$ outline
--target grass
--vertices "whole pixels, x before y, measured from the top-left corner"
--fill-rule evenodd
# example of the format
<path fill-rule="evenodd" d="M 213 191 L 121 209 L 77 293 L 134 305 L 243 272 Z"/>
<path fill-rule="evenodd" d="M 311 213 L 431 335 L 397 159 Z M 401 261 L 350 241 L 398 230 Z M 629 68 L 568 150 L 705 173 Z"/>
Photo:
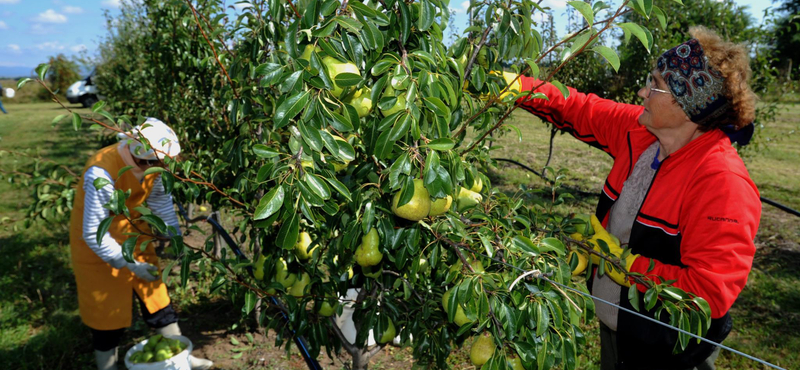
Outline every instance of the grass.
<path fill-rule="evenodd" d="M 6 225 L 0 232 L 0 303 L 0 363 L 5 368 L 30 369 L 49 368 L 68 369 L 93 367 L 89 330 L 79 320 L 74 280 L 70 266 L 67 230 L 63 225 L 37 225 L 17 233 Z M 755 263 L 747 286 L 733 308 L 734 330 L 724 344 L 787 368 L 800 368 L 800 358 L 796 352 L 800 342 L 800 273 L 795 270 L 800 264 L 800 220 L 764 204 Z M 272 347 L 275 333 L 254 333 L 257 343 L 239 359 L 231 359 L 238 353 L 229 338 L 236 335 L 242 343 L 245 327 L 233 328 L 239 321 L 238 311 L 228 303 L 203 294 L 202 289 L 172 290 L 171 294 L 181 312 L 183 329 L 196 343 L 201 353 L 227 368 L 303 369 L 304 365 L 294 350 L 288 359 L 283 350 Z M 67 123 L 54 129 L 50 125 L 52 118 L 62 112 L 54 103 L 10 104 L 4 102 L 11 114 L 0 116 L 0 150 L 27 151 L 41 147 L 40 155 L 79 171 L 90 152 L 100 147 L 92 134 L 75 133 Z M 762 195 L 800 210 L 800 148 L 793 132 L 800 124 L 800 106 L 789 105 L 776 122 L 763 130 L 767 145 L 746 157 L 746 164 Z M 590 192 L 598 192 L 611 166 L 611 158 L 566 135 L 556 135 L 550 167 L 570 169 L 564 181 L 564 185 Z M 513 115 L 513 123 L 523 132 L 521 143 L 512 132 L 498 137 L 493 156 L 514 159 L 538 170 L 547 162 L 549 130 L 533 116 L 523 112 Z M 540 188 L 546 186 L 541 179 L 515 166 L 500 165 L 499 169 L 488 171 L 494 185 L 511 192 L 521 185 Z M 27 205 L 30 190 L 17 188 L 0 181 L 0 217 L 21 218 L 19 209 Z M 408 369 L 410 350 L 390 349 L 374 359 L 373 369 Z M 586 325 L 588 344 L 583 353 L 580 369 L 599 369 L 599 343 L 594 322 Z M 739 356 L 723 351 L 717 363 L 719 369 L 762 369 L 761 365 Z M 577 196 L 560 207 L 559 212 L 591 212 L 598 198 Z M 0 170 L 23 169 L 31 163 L 28 159 L 8 155 L 0 157 Z M 148 335 L 147 328 L 139 321 L 124 339 L 127 346 Z M 466 351 L 462 349 L 453 354 L 451 363 L 457 368 L 468 369 Z M 342 368 L 342 361 L 319 358 L 325 368 Z"/>

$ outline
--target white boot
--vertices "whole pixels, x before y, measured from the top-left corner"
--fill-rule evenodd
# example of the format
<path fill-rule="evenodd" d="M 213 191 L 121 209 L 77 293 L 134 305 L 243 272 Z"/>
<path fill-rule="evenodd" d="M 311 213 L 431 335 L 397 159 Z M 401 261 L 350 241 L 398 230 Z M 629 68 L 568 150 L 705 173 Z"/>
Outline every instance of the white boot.
<path fill-rule="evenodd" d="M 101 351 L 95 350 L 95 355 L 97 367 L 98 370 L 117 370 L 117 347 L 107 351 Z"/>
<path fill-rule="evenodd" d="M 209 369 L 213 366 L 213 362 L 209 360 L 205 359 L 196 358 L 190 354 L 188 357 L 191 369 L 194 370 L 205 370 Z M 156 329 L 156 333 L 166 336 L 171 336 L 182 335 L 179 327 L 177 323 L 173 323 L 164 327 Z"/>

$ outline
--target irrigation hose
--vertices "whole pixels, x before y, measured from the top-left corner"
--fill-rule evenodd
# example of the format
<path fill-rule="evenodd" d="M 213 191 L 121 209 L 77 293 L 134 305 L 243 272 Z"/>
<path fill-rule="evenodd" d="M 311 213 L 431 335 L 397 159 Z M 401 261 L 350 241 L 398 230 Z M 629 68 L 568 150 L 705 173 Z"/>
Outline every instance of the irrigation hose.
<path fill-rule="evenodd" d="M 279 307 L 282 316 L 287 326 L 293 334 L 294 342 L 300 350 L 303 357 L 309 369 L 314 370 L 323 370 L 319 364 L 316 359 L 311 356 L 305 338 L 296 334 L 295 330 L 291 326 L 288 316 L 285 314 L 286 308 L 275 296 L 269 298 L 275 306 Z M 249 261 L 227 231 L 210 215 L 204 218 L 219 234 L 237 257 L 245 261 Z M 179 211 L 185 220 L 194 222 L 202 220 L 204 217 L 199 217 L 190 219 L 181 203 L 177 203 Z M 252 266 L 248 266 L 247 268 L 249 275 L 254 276 Z"/>
<path fill-rule="evenodd" d="M 795 216 L 800 217 L 800 211 L 791 208 L 787 206 L 765 197 L 761 196 L 760 198 L 761 202 L 771 205 L 787 213 L 791 214 Z M 517 161 L 505 158 L 492 158 L 493 160 L 511 163 L 521 167 L 526 170 L 531 172 L 535 174 L 549 183 L 550 181 L 541 173 Z M 564 188 L 584 196 L 598 196 L 598 193 L 593 193 L 570 187 L 564 186 Z"/>

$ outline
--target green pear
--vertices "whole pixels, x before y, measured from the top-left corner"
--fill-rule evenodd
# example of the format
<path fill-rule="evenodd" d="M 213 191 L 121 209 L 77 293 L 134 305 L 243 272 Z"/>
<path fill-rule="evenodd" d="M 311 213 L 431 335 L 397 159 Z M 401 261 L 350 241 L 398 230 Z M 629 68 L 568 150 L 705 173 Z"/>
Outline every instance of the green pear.
<path fill-rule="evenodd" d="M 310 235 L 306 232 L 301 232 L 295 245 L 295 253 L 299 260 L 305 260 L 309 259 L 312 255 L 315 249 L 319 248 L 319 243 L 313 248 L 309 250 L 308 248 L 312 242 Z"/>
<path fill-rule="evenodd" d="M 372 109 L 371 89 L 367 88 L 363 88 L 357 91 L 350 103 L 357 110 L 358 116 L 362 118 L 368 116 Z"/>
<path fill-rule="evenodd" d="M 470 350 L 470 358 L 473 364 L 477 366 L 480 366 L 487 362 L 492 356 L 496 348 L 496 347 L 491 334 L 484 332 L 474 341 Z"/>
<path fill-rule="evenodd" d="M 428 216 L 432 217 L 435 216 L 441 215 L 447 212 L 450 208 L 452 204 L 453 199 L 449 194 L 444 198 L 440 198 L 435 200 L 431 202 L 431 207 Z"/>
<path fill-rule="evenodd" d="M 311 57 L 312 51 L 319 53 L 322 49 L 311 44 L 308 45 L 307 44 L 300 58 L 304 60 L 309 61 Z"/>
<path fill-rule="evenodd" d="M 480 259 L 471 260 L 468 258 L 469 263 L 471 266 L 473 271 L 477 273 L 484 273 L 485 269 Z M 459 259 L 456 263 L 451 266 L 449 270 L 452 271 L 459 271 L 463 268 L 463 264 Z"/>
<path fill-rule="evenodd" d="M 367 277 L 375 279 L 378 279 L 381 275 L 383 271 L 383 270 L 382 266 L 366 266 L 362 267 L 362 274 Z"/>
<path fill-rule="evenodd" d="M 385 110 L 381 109 L 381 112 L 384 117 L 389 116 L 395 113 L 405 109 L 406 103 L 406 99 L 404 94 L 400 94 L 397 98 L 395 105 L 390 108 Z M 385 90 L 384 96 L 389 97 L 395 96 L 395 90 L 390 86 Z"/>
<path fill-rule="evenodd" d="M 266 256 L 262 254 L 260 254 L 255 264 L 254 277 L 258 280 L 263 280 L 264 278 L 264 264 L 266 260 Z"/>
<path fill-rule="evenodd" d="M 390 341 L 396 336 L 396 329 L 391 319 L 389 319 L 388 322 L 388 326 L 381 336 L 377 341 L 380 344 L 388 343 Z"/>
<path fill-rule="evenodd" d="M 141 356 L 139 357 L 140 363 L 144 363 L 151 362 L 154 358 L 154 353 L 150 351 L 143 351 Z"/>
<path fill-rule="evenodd" d="M 519 356 L 518 356 L 514 354 L 506 357 L 506 361 L 511 369 L 514 370 L 525 370 L 525 369 Z"/>
<path fill-rule="evenodd" d="M 298 280 L 294 282 L 294 283 L 289 290 L 289 294 L 295 297 L 300 297 L 304 295 L 306 286 L 308 286 L 311 280 L 309 275 L 307 273 L 303 273 Z"/>
<path fill-rule="evenodd" d="M 383 257 L 383 255 L 380 251 L 379 246 L 380 238 L 376 228 L 372 228 L 366 235 L 362 236 L 362 243 L 356 248 L 355 257 L 356 263 L 363 267 L 374 266 L 379 264 Z"/>
<path fill-rule="evenodd" d="M 466 316 L 464 311 L 460 305 L 456 309 L 456 313 L 453 322 L 457 324 L 459 327 L 465 324 L 474 322 Z M 447 291 L 443 294 L 442 301 L 443 306 L 446 312 L 447 311 L 449 306 L 448 303 L 449 297 L 453 289 Z"/>
<path fill-rule="evenodd" d="M 276 263 L 276 270 L 274 280 L 278 283 L 282 285 L 287 288 L 293 285 L 296 280 L 296 274 L 288 272 L 288 266 L 286 262 L 282 257 Z"/>
<path fill-rule="evenodd" d="M 409 202 L 399 207 L 398 204 L 402 191 L 399 191 L 394 195 L 392 203 L 392 210 L 395 215 L 402 218 L 413 221 L 418 221 L 426 217 L 430 213 L 431 205 L 430 197 L 422 179 L 416 179 L 413 181 L 414 187 L 414 194 Z"/>
<path fill-rule="evenodd" d="M 461 187 L 459 194 L 456 201 L 457 205 L 457 211 L 462 212 L 478 205 L 483 200 L 481 194 L 465 188 Z"/>
<path fill-rule="evenodd" d="M 327 298 L 322 303 L 319 310 L 318 309 L 318 314 L 321 316 L 327 317 L 332 316 L 336 311 L 337 306 L 338 308 L 338 303 L 336 300 L 332 305 Z"/>
<path fill-rule="evenodd" d="M 169 349 L 160 349 L 162 350 L 157 350 L 155 353 L 154 359 L 157 363 L 158 362 L 164 361 L 172 357 L 172 355 Z"/>
<path fill-rule="evenodd" d="M 343 63 L 330 56 L 327 56 L 322 59 L 322 63 L 326 65 L 328 71 L 328 75 L 333 85 L 331 92 L 335 97 L 339 98 L 345 89 L 335 84 L 335 77 L 342 73 L 351 73 L 361 75 L 360 71 L 355 64 L 348 62 Z"/>
<path fill-rule="evenodd" d="M 577 223 L 573 225 L 576 227 L 578 233 L 582 234 L 584 236 L 590 236 L 594 235 L 594 229 L 591 223 L 591 216 L 587 214 L 576 214 L 574 218 L 584 221 L 584 224 L 579 224 Z"/>

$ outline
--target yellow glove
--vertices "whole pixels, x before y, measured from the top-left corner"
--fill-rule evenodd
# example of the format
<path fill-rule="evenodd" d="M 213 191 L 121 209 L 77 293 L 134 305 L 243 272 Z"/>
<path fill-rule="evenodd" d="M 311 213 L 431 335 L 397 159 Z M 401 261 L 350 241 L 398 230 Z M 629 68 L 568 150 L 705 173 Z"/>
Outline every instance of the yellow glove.
<path fill-rule="evenodd" d="M 569 255 L 567 260 L 568 262 L 572 260 L 572 258 L 578 258 L 578 263 L 572 271 L 572 275 L 575 276 L 581 275 L 585 270 L 588 264 L 589 259 L 586 253 L 577 250 L 575 251 L 571 251 Z"/>
<path fill-rule="evenodd" d="M 619 239 L 609 233 L 602 225 L 595 215 L 591 215 L 590 220 L 595 233 L 593 237 L 587 241 L 594 246 L 594 250 L 600 253 L 605 254 L 604 250 L 599 246 L 598 240 L 604 241 L 611 255 L 621 259 L 624 251 L 620 246 Z M 630 283 L 625 273 L 611 267 L 610 264 L 606 264 L 605 273 L 616 282 L 621 285 L 630 287 Z M 625 272 L 629 271 L 633 263 L 639 255 L 629 254 L 622 263 L 625 265 Z M 601 259 L 598 255 L 591 254 L 592 264 L 599 264 Z"/>

